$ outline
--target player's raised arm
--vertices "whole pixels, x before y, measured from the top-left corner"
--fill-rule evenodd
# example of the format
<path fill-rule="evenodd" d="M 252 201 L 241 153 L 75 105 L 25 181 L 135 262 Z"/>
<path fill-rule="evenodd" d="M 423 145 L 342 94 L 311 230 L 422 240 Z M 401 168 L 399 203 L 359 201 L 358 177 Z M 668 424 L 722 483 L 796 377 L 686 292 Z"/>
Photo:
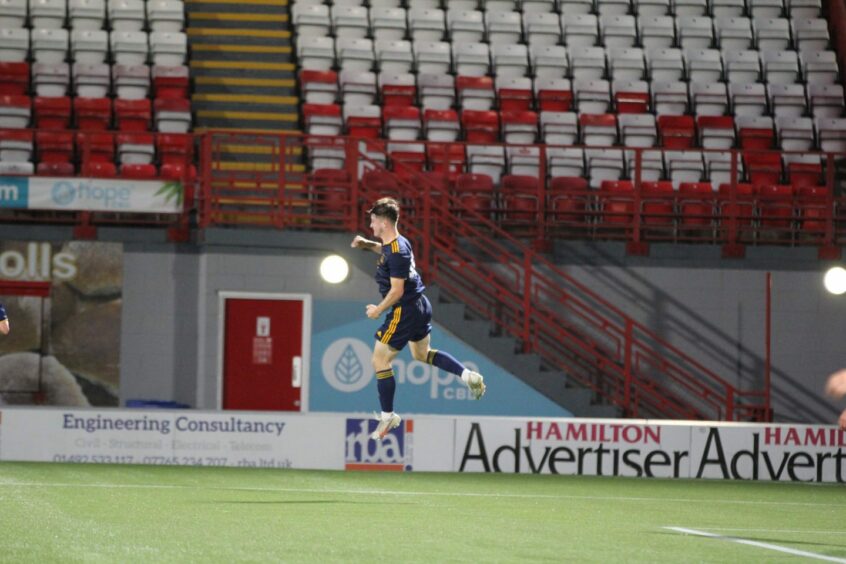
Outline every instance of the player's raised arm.
<path fill-rule="evenodd" d="M 381 252 L 381 244 L 377 242 L 369 240 L 359 235 L 356 235 L 351 244 L 351 247 L 364 250 L 369 250 L 378 254 L 382 253 Z"/>

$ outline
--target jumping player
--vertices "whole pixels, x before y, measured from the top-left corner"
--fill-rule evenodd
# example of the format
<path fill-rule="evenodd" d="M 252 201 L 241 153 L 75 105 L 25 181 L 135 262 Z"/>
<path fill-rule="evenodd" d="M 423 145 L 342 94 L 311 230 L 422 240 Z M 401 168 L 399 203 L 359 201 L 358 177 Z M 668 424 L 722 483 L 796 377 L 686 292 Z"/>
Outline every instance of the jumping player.
<path fill-rule="evenodd" d="M 430 302 L 424 294 L 425 286 L 415 268 L 414 256 L 410 242 L 398 232 L 399 203 L 391 198 L 380 198 L 369 211 L 371 229 L 378 242 L 357 235 L 350 245 L 354 248 L 369 250 L 380 255 L 375 276 L 383 299 L 378 305 L 370 304 L 366 305 L 366 316 L 371 319 L 378 319 L 384 312 L 390 312 L 376 334 L 372 362 L 377 381 L 381 412 L 377 429 L 371 435 L 372 440 L 381 440 L 390 430 L 399 426 L 402 418 L 394 412 L 393 401 L 396 386 L 391 362 L 408 342 L 414 359 L 437 367 L 458 376 L 468 386 L 473 399 L 480 399 L 487 390 L 482 375 L 469 370 L 448 353 L 430 348 L 430 339 L 432 311 Z"/>
<path fill-rule="evenodd" d="M 826 386 L 826 392 L 830 397 L 839 398 L 846 396 L 846 369 L 842 369 L 829 376 Z M 841 414 L 838 423 L 841 430 L 846 430 L 846 409 Z"/>

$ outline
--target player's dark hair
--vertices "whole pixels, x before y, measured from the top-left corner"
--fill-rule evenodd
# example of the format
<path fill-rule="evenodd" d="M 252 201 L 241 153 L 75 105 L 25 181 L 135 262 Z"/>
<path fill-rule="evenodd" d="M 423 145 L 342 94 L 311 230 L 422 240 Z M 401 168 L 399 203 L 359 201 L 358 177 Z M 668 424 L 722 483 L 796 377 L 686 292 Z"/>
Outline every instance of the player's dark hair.
<path fill-rule="evenodd" d="M 366 213 L 379 217 L 388 219 L 395 223 L 398 222 L 400 210 L 399 203 L 394 199 L 387 196 L 376 201 L 371 209 Z"/>

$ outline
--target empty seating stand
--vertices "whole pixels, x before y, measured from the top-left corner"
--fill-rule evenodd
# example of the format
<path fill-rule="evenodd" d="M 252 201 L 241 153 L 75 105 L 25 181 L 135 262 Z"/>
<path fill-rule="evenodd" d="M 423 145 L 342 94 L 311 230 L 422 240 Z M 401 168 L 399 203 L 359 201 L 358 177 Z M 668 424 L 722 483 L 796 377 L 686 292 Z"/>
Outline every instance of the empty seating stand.
<path fill-rule="evenodd" d="M 190 162 L 166 160 L 160 150 L 174 145 L 157 143 L 157 136 L 183 134 L 191 130 L 192 120 L 183 1 L 179 0 L 8 0 L 0 11 L 0 128 L 23 131 L 4 131 L 0 162 L 3 173 L 123 175 L 134 178 L 151 178 L 165 173 L 170 177 L 191 171 Z M 186 138 L 180 138 L 179 155 L 193 155 L 191 142 L 185 150 Z M 120 134 L 134 136 L 132 143 L 119 143 Z M 29 152 L 22 149 L 25 143 L 31 144 Z"/>

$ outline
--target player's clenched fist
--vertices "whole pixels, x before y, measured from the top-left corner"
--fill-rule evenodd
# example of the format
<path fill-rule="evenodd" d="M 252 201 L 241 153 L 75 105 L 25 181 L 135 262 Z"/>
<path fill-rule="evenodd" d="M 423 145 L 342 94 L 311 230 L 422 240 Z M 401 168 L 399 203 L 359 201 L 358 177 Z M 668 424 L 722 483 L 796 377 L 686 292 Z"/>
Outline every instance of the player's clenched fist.
<path fill-rule="evenodd" d="M 825 390 L 827 395 L 836 398 L 840 398 L 846 395 L 846 369 L 842 369 L 832 374 L 828 379 Z"/>
<path fill-rule="evenodd" d="M 351 248 L 366 248 L 368 241 L 363 237 L 357 234 L 353 240 L 351 244 Z"/>

